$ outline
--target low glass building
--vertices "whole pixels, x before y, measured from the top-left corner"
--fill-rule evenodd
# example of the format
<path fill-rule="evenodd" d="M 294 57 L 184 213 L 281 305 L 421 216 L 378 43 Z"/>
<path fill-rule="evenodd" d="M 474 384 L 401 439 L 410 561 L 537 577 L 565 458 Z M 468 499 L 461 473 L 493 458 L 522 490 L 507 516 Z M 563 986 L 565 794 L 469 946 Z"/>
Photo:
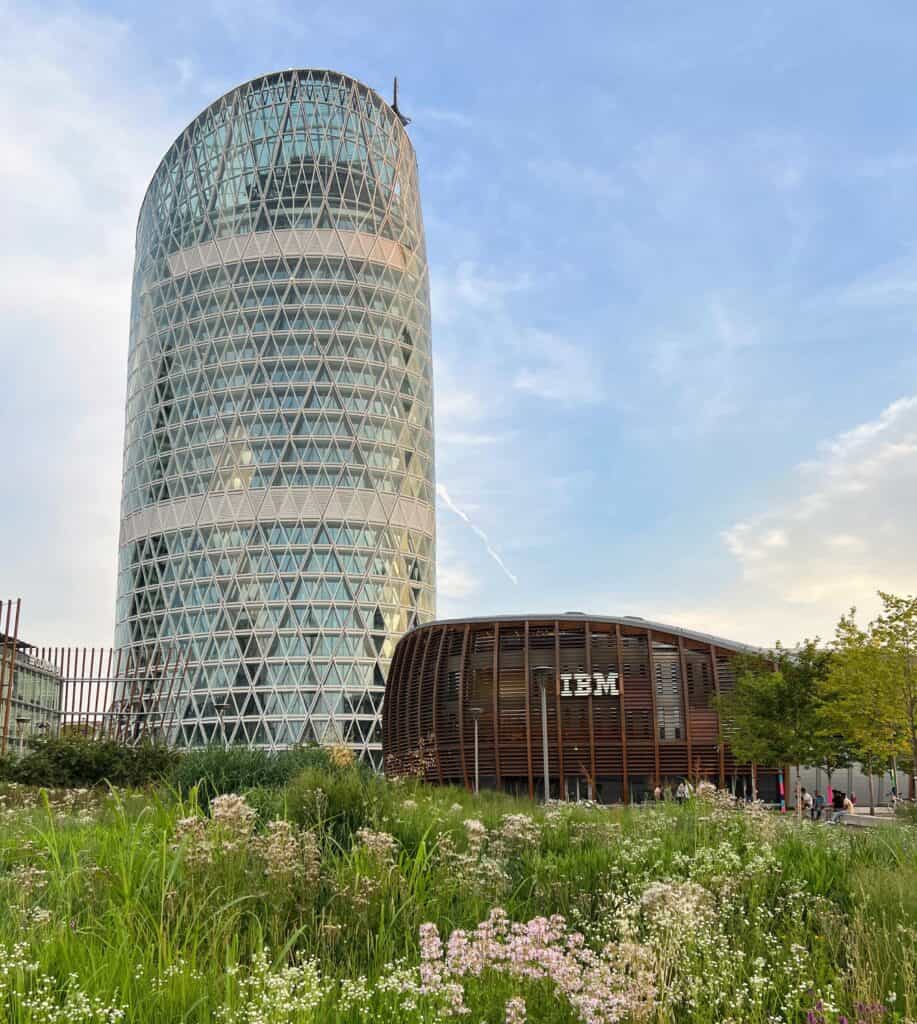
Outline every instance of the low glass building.
<path fill-rule="evenodd" d="M 291 70 L 259 77 L 228 92 L 195 118 L 168 150 L 147 191 L 138 222 L 129 351 L 117 613 L 116 646 L 141 662 L 155 660 L 157 647 L 177 644 L 188 658 L 174 740 L 185 746 L 222 739 L 275 748 L 308 741 L 347 743 L 375 765 L 381 757 L 380 713 L 386 674 L 398 637 L 434 614 L 434 480 L 429 286 L 415 156 L 401 114 L 367 86 L 335 71 Z"/>
<path fill-rule="evenodd" d="M 60 728 L 61 716 L 62 681 L 60 673 L 54 665 L 38 656 L 33 648 L 21 641 L 0 634 L 0 692 L 5 698 L 0 704 L 0 750 L 16 755 L 25 751 L 29 740 L 58 734 Z"/>

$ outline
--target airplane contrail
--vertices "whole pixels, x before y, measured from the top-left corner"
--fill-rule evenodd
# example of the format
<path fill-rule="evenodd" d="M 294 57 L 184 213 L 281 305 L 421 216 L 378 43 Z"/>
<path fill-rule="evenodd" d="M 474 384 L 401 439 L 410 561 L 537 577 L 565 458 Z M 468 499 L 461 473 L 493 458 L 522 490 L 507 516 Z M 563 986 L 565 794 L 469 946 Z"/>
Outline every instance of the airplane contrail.
<path fill-rule="evenodd" d="M 436 484 L 436 490 L 438 495 L 450 510 L 465 522 L 483 543 L 488 554 L 498 565 L 513 584 L 518 584 L 518 579 L 509 569 L 500 556 L 492 547 L 486 534 L 472 521 L 468 515 L 455 504 L 444 485 Z"/>

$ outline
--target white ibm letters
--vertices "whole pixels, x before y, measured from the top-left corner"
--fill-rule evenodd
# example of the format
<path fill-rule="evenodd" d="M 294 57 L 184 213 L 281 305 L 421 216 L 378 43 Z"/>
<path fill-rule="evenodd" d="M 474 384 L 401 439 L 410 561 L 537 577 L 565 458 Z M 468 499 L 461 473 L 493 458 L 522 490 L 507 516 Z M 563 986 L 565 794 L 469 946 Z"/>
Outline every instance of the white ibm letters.
<path fill-rule="evenodd" d="M 561 684 L 560 697 L 619 696 L 618 681 L 618 673 L 612 670 L 606 674 L 595 672 L 590 675 L 584 672 L 570 673 L 561 673 L 560 678 Z"/>

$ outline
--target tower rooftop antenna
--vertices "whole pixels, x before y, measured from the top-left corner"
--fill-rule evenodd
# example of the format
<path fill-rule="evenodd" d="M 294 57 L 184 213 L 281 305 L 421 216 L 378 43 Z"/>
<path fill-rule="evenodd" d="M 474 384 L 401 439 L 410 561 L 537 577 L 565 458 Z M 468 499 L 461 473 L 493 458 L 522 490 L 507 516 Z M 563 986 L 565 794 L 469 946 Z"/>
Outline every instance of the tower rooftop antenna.
<path fill-rule="evenodd" d="M 396 75 L 394 78 L 394 91 L 393 100 L 391 105 L 393 110 L 399 118 L 405 128 L 411 121 L 411 119 L 405 116 L 400 110 L 398 104 L 398 79 Z"/>

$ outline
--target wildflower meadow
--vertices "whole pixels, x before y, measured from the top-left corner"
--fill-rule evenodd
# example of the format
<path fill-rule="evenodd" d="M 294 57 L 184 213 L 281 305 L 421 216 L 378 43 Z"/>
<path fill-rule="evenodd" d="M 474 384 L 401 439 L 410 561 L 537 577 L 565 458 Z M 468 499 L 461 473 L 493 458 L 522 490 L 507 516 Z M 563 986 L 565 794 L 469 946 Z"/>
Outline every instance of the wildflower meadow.
<path fill-rule="evenodd" d="M 335 755 L 313 757 L 297 774 L 251 787 L 216 785 L 216 770 L 195 782 L 190 768 L 142 791 L 107 787 L 49 790 L 13 783 L 0 787 L 0 1022 L 210 1022 L 244 1024 L 462 1021 L 513 1024 L 527 1022 L 778 1022 L 887 1024 L 917 1020 L 917 827 L 907 821 L 863 830 L 800 822 L 754 805 L 735 808 L 727 795 L 708 789 L 685 805 L 612 808 L 557 804 L 544 807 L 498 795 L 388 782 Z"/>

